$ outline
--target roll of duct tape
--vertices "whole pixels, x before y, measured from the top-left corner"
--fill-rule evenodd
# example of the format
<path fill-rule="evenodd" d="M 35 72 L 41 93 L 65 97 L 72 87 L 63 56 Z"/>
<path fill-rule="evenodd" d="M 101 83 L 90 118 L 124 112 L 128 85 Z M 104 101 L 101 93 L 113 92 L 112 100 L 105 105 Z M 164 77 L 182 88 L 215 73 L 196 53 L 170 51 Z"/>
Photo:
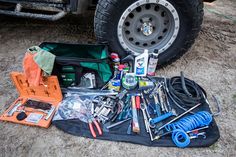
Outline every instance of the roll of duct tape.
<path fill-rule="evenodd" d="M 131 90 L 137 87 L 138 82 L 138 78 L 136 77 L 134 73 L 127 73 L 122 79 L 122 85 L 125 89 L 130 90 Z"/>

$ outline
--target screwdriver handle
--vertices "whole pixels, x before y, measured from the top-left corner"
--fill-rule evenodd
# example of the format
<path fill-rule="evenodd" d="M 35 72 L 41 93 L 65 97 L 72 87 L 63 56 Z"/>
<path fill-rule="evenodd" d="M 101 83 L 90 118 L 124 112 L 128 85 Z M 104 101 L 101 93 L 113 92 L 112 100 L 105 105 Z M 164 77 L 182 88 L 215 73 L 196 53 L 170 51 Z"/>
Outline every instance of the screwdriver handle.
<path fill-rule="evenodd" d="M 156 125 L 155 124 L 160 122 L 174 115 L 173 114 L 172 112 L 169 112 L 165 114 L 150 120 L 150 124 L 152 125 Z"/>
<path fill-rule="evenodd" d="M 135 98 L 136 104 L 136 108 L 140 110 L 141 109 L 140 100 L 140 96 L 136 96 Z"/>
<path fill-rule="evenodd" d="M 133 119 L 132 124 L 133 130 L 132 128 L 133 132 L 138 133 L 140 132 L 140 130 L 138 118 L 136 104 L 135 100 L 135 96 L 133 96 L 131 97 L 132 107 L 132 115 Z"/>

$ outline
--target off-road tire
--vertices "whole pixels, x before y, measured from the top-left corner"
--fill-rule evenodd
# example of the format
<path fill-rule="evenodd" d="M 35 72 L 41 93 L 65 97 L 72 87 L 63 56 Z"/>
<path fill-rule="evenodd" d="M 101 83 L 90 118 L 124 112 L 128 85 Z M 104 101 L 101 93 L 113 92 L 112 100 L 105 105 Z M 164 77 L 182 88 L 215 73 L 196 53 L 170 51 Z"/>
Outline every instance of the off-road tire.
<path fill-rule="evenodd" d="M 180 21 L 180 26 L 177 38 L 172 45 L 159 56 L 159 64 L 163 66 L 172 62 L 181 57 L 191 47 L 194 42 L 200 31 L 203 18 L 203 0 L 166 0 L 174 6 L 178 13 Z M 99 42 L 107 42 L 111 51 L 119 53 L 123 57 L 127 55 L 125 50 L 124 50 L 119 42 L 117 32 L 118 23 L 120 18 L 125 10 L 132 4 L 138 0 L 99 0 L 96 10 L 94 22 L 95 32 L 96 37 Z"/>

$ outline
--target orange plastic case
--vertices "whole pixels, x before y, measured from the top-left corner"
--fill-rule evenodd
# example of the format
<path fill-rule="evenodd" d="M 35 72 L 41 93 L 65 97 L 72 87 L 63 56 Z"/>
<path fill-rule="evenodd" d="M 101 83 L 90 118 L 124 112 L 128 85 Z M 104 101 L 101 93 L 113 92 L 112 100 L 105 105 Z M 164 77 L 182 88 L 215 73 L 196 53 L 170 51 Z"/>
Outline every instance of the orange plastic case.
<path fill-rule="evenodd" d="M 44 84 L 43 85 L 35 86 L 29 86 L 24 74 L 23 73 L 15 72 L 11 72 L 11 77 L 20 95 L 15 102 L 13 102 L 11 106 L 0 116 L 0 120 L 5 121 L 27 125 L 33 126 L 37 126 L 47 128 L 50 126 L 52 118 L 56 111 L 59 103 L 62 99 L 62 95 L 58 80 L 56 76 L 51 76 L 43 79 Z M 36 111 L 32 109 L 32 112 L 27 108 L 27 112 L 25 112 L 28 117 L 30 113 L 35 113 L 42 114 L 44 115 L 40 120 L 38 123 L 35 123 L 27 122 L 26 119 L 22 120 L 23 121 L 18 121 L 16 117 L 17 116 L 19 112 L 18 111 L 14 112 L 12 116 L 8 116 L 7 113 L 15 107 L 18 103 L 20 101 L 22 105 L 20 106 L 23 106 L 28 100 L 32 100 L 51 104 L 55 109 L 54 110 L 50 117 L 46 120 L 45 121 L 46 114 L 39 111 Z"/>

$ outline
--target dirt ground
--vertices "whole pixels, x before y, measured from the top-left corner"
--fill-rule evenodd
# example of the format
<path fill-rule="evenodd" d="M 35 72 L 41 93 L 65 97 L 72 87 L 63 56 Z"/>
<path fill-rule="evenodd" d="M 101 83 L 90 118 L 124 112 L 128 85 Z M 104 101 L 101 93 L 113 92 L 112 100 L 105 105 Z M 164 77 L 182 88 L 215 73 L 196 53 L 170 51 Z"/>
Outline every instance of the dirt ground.
<path fill-rule="evenodd" d="M 122 143 L 96 140 L 77 137 L 64 133 L 53 126 L 48 129 L 44 129 L 19 125 L 10 123 L 0 122 L 0 157 L 17 156 L 63 156 L 143 156 L 176 156 L 180 157 L 195 156 L 224 156 L 230 157 L 236 156 L 236 24 L 232 18 L 236 19 L 236 4 L 235 0 L 219 0 L 211 5 L 206 5 L 205 12 L 205 17 L 202 30 L 194 45 L 189 52 L 184 55 L 181 59 L 163 69 L 158 70 L 160 75 L 173 76 L 178 75 L 181 70 L 185 71 L 186 76 L 196 81 L 204 87 L 209 95 L 213 94 L 220 98 L 222 105 L 221 107 L 222 111 L 220 116 L 215 118 L 220 129 L 221 137 L 218 142 L 208 148 L 192 149 L 164 148 L 151 148 L 144 146 Z M 93 33 L 93 19 L 85 17 L 77 18 L 73 16 L 68 17 L 56 22 L 47 22 L 14 18 L 10 17 L 0 16 L 0 93 L 0 113 L 7 109 L 12 101 L 17 98 L 18 94 L 9 77 L 10 71 L 22 71 L 21 67 L 22 59 L 27 48 L 34 45 L 38 45 L 42 42 L 46 41 L 69 42 L 91 42 L 95 41 Z M 216 12 L 221 11 L 221 16 Z M 210 106 L 214 111 L 214 105 Z"/>

